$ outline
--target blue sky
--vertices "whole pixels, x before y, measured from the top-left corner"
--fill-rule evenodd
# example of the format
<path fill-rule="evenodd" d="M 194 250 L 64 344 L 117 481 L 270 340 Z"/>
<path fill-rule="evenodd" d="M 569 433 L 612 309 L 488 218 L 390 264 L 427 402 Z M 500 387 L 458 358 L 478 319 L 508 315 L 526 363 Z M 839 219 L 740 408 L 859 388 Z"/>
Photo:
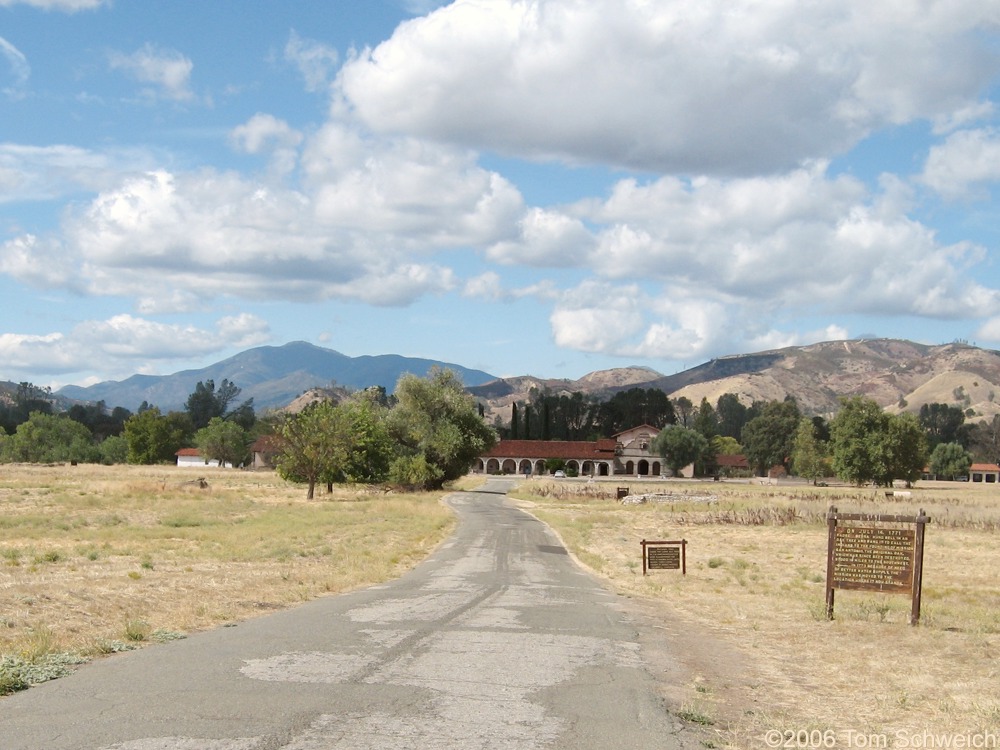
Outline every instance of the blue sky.
<path fill-rule="evenodd" d="M 914 2 L 734 0 L 467 0 L 450 4 L 412 0 L 0 0 L 0 379 L 59 386 L 201 367 L 253 346 L 304 340 L 352 355 L 392 353 L 445 360 L 497 374 L 576 378 L 595 370 L 642 364 L 667 374 L 727 354 L 871 335 L 941 344 L 958 339 L 1000 348 L 1000 209 L 1000 0 L 951 0 Z"/>

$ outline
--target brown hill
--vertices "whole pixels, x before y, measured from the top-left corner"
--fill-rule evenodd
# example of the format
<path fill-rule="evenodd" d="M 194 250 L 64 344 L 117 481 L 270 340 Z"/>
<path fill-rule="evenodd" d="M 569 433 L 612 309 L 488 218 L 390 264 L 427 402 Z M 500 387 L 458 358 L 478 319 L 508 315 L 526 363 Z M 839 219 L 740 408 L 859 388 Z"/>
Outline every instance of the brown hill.
<path fill-rule="evenodd" d="M 548 380 L 527 376 L 497 380 L 469 390 L 486 404 L 491 418 L 509 419 L 511 402 L 528 400 L 531 388 L 548 389 L 555 394 L 579 391 L 602 399 L 629 387 L 658 387 L 673 398 L 686 397 L 697 405 L 704 398 L 714 405 L 723 393 L 736 393 L 744 404 L 794 397 L 805 413 L 831 415 L 837 411 L 840 398 L 859 395 L 871 398 L 891 412 L 916 411 L 925 403 L 943 403 L 960 406 L 970 414 L 970 420 L 990 419 L 1000 411 L 1000 352 L 963 344 L 927 345 L 892 339 L 834 341 L 751 354 L 723 357 L 666 377 L 645 368 L 626 368 L 592 373 L 577 380 Z"/>

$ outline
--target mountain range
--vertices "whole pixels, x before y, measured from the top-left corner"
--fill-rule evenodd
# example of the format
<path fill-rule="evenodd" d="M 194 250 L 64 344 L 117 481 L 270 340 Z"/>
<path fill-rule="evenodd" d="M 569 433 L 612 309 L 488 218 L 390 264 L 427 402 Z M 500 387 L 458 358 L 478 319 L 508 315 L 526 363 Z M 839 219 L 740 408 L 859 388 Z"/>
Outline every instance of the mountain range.
<path fill-rule="evenodd" d="M 143 401 L 167 411 L 182 408 L 198 382 L 229 380 L 242 389 L 241 400 L 252 397 L 257 411 L 285 407 L 312 389 L 339 386 L 354 390 L 380 384 L 391 392 L 403 372 L 423 376 L 435 366 L 453 369 L 486 410 L 488 418 L 509 419 L 511 402 L 528 400 L 532 388 L 557 394 L 579 392 L 603 400 L 620 391 L 636 387 L 661 389 L 672 398 L 686 397 L 696 405 L 705 397 L 713 406 L 723 393 L 736 393 L 745 404 L 795 397 L 804 413 L 833 415 L 841 397 L 860 395 L 871 398 L 891 412 L 915 411 L 928 402 L 962 406 L 971 420 L 990 419 L 1000 411 L 1000 352 L 960 343 L 929 345 L 894 339 L 858 339 L 835 341 L 718 358 L 668 376 L 645 367 L 625 367 L 589 373 L 578 379 L 548 379 L 531 375 L 501 378 L 452 363 L 393 355 L 352 357 L 303 342 L 254 348 L 204 368 L 162 376 L 136 375 L 122 381 L 109 381 L 86 387 L 67 386 L 54 393 L 60 400 L 94 402 L 136 410 Z"/>
<path fill-rule="evenodd" d="M 285 406 L 310 389 L 335 385 L 356 389 L 379 385 L 392 392 L 400 376 L 406 373 L 423 376 L 436 366 L 453 369 L 468 387 L 494 379 L 493 375 L 477 370 L 435 360 L 389 355 L 351 357 L 336 351 L 303 342 L 292 342 L 281 346 L 264 346 L 251 349 L 204 368 L 183 371 L 164 376 L 134 375 L 122 381 L 107 381 L 84 387 L 66 386 L 56 391 L 57 395 L 76 401 L 104 401 L 108 407 L 121 406 L 134 412 L 144 401 L 165 411 L 182 410 L 198 382 L 214 381 L 217 387 L 225 378 L 241 388 L 240 400 L 252 398 L 258 411 Z"/>
<path fill-rule="evenodd" d="M 841 397 L 864 396 L 872 399 L 891 412 L 916 411 L 925 403 L 942 403 L 961 406 L 971 421 L 990 419 L 1000 411 L 1000 352 L 960 343 L 929 345 L 894 339 L 866 339 L 833 341 L 719 358 L 672 375 L 663 375 L 644 368 L 625 368 L 592 373 L 578 380 L 545 379 L 529 376 L 499 379 L 469 390 L 488 405 L 489 416 L 508 420 L 511 403 L 526 400 L 532 388 L 546 389 L 555 394 L 581 392 L 604 399 L 619 391 L 636 387 L 661 389 L 673 399 L 685 397 L 697 406 L 704 397 L 713 407 L 723 393 L 735 393 L 744 404 L 794 397 L 804 413 L 831 416 L 837 411 Z"/>

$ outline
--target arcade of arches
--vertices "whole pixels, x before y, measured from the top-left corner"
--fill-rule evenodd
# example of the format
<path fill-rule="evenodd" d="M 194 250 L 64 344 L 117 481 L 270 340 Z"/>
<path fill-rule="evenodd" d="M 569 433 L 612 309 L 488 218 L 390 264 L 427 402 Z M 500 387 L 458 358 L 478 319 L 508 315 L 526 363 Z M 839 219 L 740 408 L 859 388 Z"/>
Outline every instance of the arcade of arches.
<path fill-rule="evenodd" d="M 608 438 L 591 441 L 556 441 L 506 440 L 498 442 L 492 450 L 477 459 L 473 469 L 478 473 L 520 475 L 543 475 L 547 473 L 546 463 L 551 459 L 560 459 L 563 463 L 568 474 L 582 476 L 660 476 L 663 470 L 662 459 L 652 451 L 652 442 L 660 430 L 648 425 L 643 425 Z"/>

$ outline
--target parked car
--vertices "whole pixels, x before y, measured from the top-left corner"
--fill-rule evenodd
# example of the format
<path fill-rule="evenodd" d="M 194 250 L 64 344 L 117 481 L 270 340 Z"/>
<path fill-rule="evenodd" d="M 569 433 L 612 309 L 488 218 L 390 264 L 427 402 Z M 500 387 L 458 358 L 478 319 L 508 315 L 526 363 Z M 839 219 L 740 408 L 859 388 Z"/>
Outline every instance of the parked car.
<path fill-rule="evenodd" d="M 567 476 L 566 475 L 565 471 L 561 470 L 556 470 L 558 471 L 555 471 L 553 476 L 556 478 L 564 478 Z"/>

